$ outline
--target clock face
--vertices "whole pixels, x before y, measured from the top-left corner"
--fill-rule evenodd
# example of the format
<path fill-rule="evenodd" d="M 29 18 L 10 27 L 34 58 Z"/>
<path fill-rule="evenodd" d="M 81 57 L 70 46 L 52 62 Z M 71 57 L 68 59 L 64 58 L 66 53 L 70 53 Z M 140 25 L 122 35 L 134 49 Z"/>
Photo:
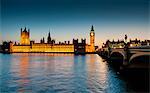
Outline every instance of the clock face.
<path fill-rule="evenodd" d="M 94 36 L 94 33 L 91 33 L 91 36 Z"/>

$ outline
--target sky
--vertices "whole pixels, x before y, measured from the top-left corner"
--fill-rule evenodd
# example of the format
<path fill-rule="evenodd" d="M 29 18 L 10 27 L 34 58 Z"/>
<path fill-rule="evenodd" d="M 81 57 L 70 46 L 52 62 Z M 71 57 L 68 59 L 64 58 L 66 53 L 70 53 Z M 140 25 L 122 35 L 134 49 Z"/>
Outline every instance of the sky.
<path fill-rule="evenodd" d="M 70 40 L 72 42 L 73 38 L 77 39 L 86 38 L 88 44 L 90 39 L 89 35 L 92 24 L 94 26 L 95 34 L 95 41 L 96 45 L 100 46 L 104 42 L 109 39 L 112 40 L 124 39 L 124 35 L 127 34 L 128 38 L 134 39 L 137 38 L 142 40 L 149 39 L 150 34 L 149 27 L 150 29 L 149 23 L 150 19 L 149 18 L 150 0 L 0 0 L 0 37 L 0 42 L 7 40 L 10 40 L 20 42 L 20 29 L 26 27 L 30 29 L 30 39 L 38 43 L 43 36 L 46 40 L 49 30 L 51 33 L 51 37 L 56 40 L 56 42 L 62 41 L 66 41 Z"/>

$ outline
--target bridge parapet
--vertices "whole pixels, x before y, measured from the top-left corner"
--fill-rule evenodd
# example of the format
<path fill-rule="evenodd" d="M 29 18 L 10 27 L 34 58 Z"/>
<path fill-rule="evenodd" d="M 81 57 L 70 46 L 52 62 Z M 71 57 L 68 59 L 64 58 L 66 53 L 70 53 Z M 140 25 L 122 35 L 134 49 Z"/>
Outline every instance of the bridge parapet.
<path fill-rule="evenodd" d="M 132 60 L 138 57 L 143 56 L 149 56 L 150 58 L 150 46 L 143 46 L 139 47 L 131 47 L 127 48 L 129 47 L 123 48 L 112 48 L 110 52 L 110 60 L 112 56 L 112 55 L 115 56 L 112 54 L 117 53 L 118 53 L 122 55 L 123 57 L 123 61 L 122 59 L 123 65 L 123 66 L 127 66 L 130 65 Z"/>
<path fill-rule="evenodd" d="M 150 49 L 150 48 L 149 44 L 148 46 L 141 46 L 129 47 L 131 49 Z"/>

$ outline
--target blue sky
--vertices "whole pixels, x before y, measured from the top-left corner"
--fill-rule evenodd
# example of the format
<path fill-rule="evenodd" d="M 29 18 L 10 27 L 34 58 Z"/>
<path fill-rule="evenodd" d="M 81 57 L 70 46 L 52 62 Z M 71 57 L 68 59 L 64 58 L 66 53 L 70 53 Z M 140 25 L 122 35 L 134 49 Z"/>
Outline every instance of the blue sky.
<path fill-rule="evenodd" d="M 55 42 L 68 40 L 72 41 L 73 38 L 85 38 L 87 39 L 87 43 L 89 43 L 89 34 L 91 26 L 92 25 L 94 25 L 96 36 L 96 45 L 100 45 L 108 39 L 112 40 L 113 39 L 117 40 L 119 39 L 123 39 L 125 34 L 127 34 L 129 38 L 149 39 L 150 34 L 149 31 L 148 23 L 149 17 L 149 7 L 150 3 L 146 0 L 1 0 L 1 4 L 0 29 L 1 38 L 0 43 L 4 40 L 9 40 L 18 41 L 19 43 L 20 37 L 20 29 L 21 27 L 25 27 L 30 28 L 31 35 L 31 39 L 36 41 L 37 43 L 43 37 L 47 38 L 46 37 L 50 29 L 51 33 L 51 36 L 57 41 Z"/>

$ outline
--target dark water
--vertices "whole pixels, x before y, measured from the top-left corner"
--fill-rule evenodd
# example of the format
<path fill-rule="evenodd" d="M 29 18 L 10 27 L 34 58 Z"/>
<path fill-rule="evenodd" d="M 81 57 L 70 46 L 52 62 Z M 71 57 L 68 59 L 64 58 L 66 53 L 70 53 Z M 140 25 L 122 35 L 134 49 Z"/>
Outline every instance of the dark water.
<path fill-rule="evenodd" d="M 137 92 L 144 93 L 141 91 L 145 91 L 145 87 L 146 87 L 145 83 L 140 83 L 145 81 L 141 79 L 140 78 L 141 82 L 136 80 L 136 77 L 132 83 L 132 80 L 129 80 L 123 76 L 116 74 L 116 71 L 105 61 L 99 56 L 95 54 L 83 55 L 63 54 L 10 54 L 12 55 L 6 54 L 0 54 L 0 72 L 1 70 L 0 77 L 0 93 L 122 93 Z"/>

